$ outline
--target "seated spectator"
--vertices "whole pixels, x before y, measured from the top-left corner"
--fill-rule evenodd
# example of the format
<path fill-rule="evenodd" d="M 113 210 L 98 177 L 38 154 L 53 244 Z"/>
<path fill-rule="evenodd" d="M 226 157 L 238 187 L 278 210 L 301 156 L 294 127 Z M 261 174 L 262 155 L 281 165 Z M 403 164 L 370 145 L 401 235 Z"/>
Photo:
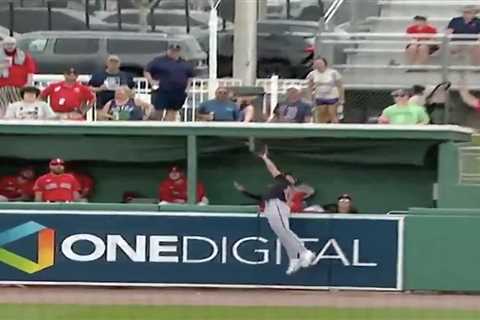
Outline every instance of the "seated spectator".
<path fill-rule="evenodd" d="M 462 8 L 463 16 L 453 18 L 449 23 L 447 29 L 447 34 L 460 35 L 464 34 L 467 35 L 480 35 L 480 19 L 476 17 L 478 10 L 477 6 L 469 5 Z M 463 54 L 468 53 L 471 59 L 471 63 L 475 65 L 480 65 L 480 46 L 477 44 L 473 45 L 463 46 L 461 45 L 457 46 L 452 49 L 452 53 L 457 54 Z M 469 38 L 455 38 L 451 41 L 470 41 L 478 43 L 478 37 L 471 37 Z"/>
<path fill-rule="evenodd" d="M 411 104 L 415 104 L 421 106 L 425 106 L 426 100 L 426 92 L 425 94 L 426 89 L 424 86 L 420 85 L 414 85 L 411 89 L 411 93 L 412 93 L 411 97 L 409 99 L 409 103 Z"/>
<path fill-rule="evenodd" d="M 240 114 L 239 109 L 235 103 L 231 100 L 229 95 L 230 91 L 225 87 L 218 87 L 215 92 L 215 98 L 204 102 L 200 104 L 198 111 L 199 115 L 199 119 L 202 121 L 239 121 Z"/>
<path fill-rule="evenodd" d="M 241 96 L 237 97 L 237 103 L 239 110 L 239 120 L 237 121 L 248 123 L 246 122 L 251 122 L 255 121 L 255 106 L 254 108 L 253 101 L 254 101 L 256 97 L 254 96 Z"/>
<path fill-rule="evenodd" d="M 472 94 L 470 92 L 465 81 L 461 81 L 460 84 L 460 95 L 465 104 L 466 104 L 474 109 L 478 111 L 480 111 L 480 98 L 478 98 Z"/>
<path fill-rule="evenodd" d="M 303 101 L 302 102 L 302 97 L 301 88 L 296 86 L 292 86 L 287 89 L 287 96 L 286 101 L 279 103 L 276 107 L 274 111 L 274 115 L 267 122 L 275 122 L 298 123 L 307 123 L 312 121 L 312 109 L 311 105 Z"/>
<path fill-rule="evenodd" d="M 158 191 L 158 195 L 160 204 L 187 204 L 187 185 L 188 181 L 184 174 L 183 170 L 177 166 L 172 166 L 169 171 L 168 177 L 160 183 Z M 202 205 L 207 205 L 209 202 L 206 196 L 204 185 L 199 181 L 197 184 L 197 204 Z"/>
<path fill-rule="evenodd" d="M 33 199 L 34 195 L 33 188 L 35 180 L 35 170 L 31 167 L 26 167 L 21 169 L 16 176 L 5 176 L 0 178 L 0 202 L 7 201 L 28 201 Z"/>
<path fill-rule="evenodd" d="M 78 75 L 74 68 L 70 68 L 64 72 L 64 76 L 65 80 L 60 82 L 50 84 L 42 93 L 41 95 L 44 99 L 48 99 L 53 110 L 61 119 L 76 120 L 85 120 L 85 114 L 95 101 L 95 97 L 89 87 L 84 85 L 77 81 Z"/>
<path fill-rule="evenodd" d="M 395 104 L 392 105 L 383 110 L 382 114 L 377 121 L 382 124 L 409 125 L 419 125 L 428 124 L 430 119 L 426 112 L 425 108 L 409 102 L 410 94 L 408 90 L 400 89 L 392 92 L 392 97 L 394 98 Z"/>
<path fill-rule="evenodd" d="M 427 22 L 427 18 L 423 16 L 415 16 L 414 19 L 413 24 L 408 27 L 406 31 L 408 35 L 413 41 L 407 45 L 406 50 L 407 63 L 410 65 L 419 65 L 426 64 L 428 61 L 430 56 L 438 50 L 440 46 L 433 44 L 424 44 L 423 41 L 432 41 L 435 39 L 433 37 L 429 37 L 428 34 L 432 34 L 433 35 L 437 33 L 437 29 L 433 26 Z"/>
<path fill-rule="evenodd" d="M 110 55 L 106 61 L 106 69 L 93 74 L 90 79 L 88 84 L 96 94 L 96 108 L 98 109 L 102 108 L 106 103 L 114 98 L 115 90 L 123 85 L 128 86 L 131 90 L 135 85 L 132 75 L 126 72 L 120 70 L 121 62 L 119 57 L 115 55 Z"/>
<path fill-rule="evenodd" d="M 345 214 L 354 213 L 358 213 L 358 210 L 354 207 L 352 197 L 348 194 L 341 194 L 337 199 L 337 203 L 333 204 L 329 204 L 324 206 L 324 210 L 328 213 L 336 213 Z"/>
<path fill-rule="evenodd" d="M 38 99 L 40 94 L 40 90 L 35 87 L 23 87 L 20 93 L 22 100 L 10 104 L 7 108 L 5 116 L 5 119 L 28 120 L 47 120 L 54 119 L 58 118 L 49 105 L 45 102 Z"/>
<path fill-rule="evenodd" d="M 65 172 L 64 161 L 61 159 L 57 158 L 50 161 L 49 166 L 50 172 L 39 177 L 36 181 L 33 188 L 36 202 L 67 202 L 78 201 L 80 198 L 80 194 L 81 186 L 74 176 Z"/>
<path fill-rule="evenodd" d="M 139 99 L 135 98 L 132 90 L 126 86 L 121 86 L 115 90 L 115 98 L 107 102 L 100 112 L 98 112 L 98 116 L 99 120 L 108 120 L 139 121 L 148 119 L 153 110 L 153 106 Z"/>

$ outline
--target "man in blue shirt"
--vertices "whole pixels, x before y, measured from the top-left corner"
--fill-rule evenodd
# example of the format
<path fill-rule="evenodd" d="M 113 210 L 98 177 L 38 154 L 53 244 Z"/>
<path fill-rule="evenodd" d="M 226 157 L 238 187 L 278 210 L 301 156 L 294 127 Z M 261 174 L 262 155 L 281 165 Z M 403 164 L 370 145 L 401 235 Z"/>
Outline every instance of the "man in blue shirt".
<path fill-rule="evenodd" d="M 110 55 L 106 61 L 106 69 L 93 74 L 88 84 L 96 94 L 96 108 L 101 109 L 106 103 L 114 98 L 115 90 L 122 86 L 128 86 L 131 90 L 135 85 L 132 75 L 126 72 L 120 71 L 121 62 L 119 57 L 115 55 Z"/>
<path fill-rule="evenodd" d="M 168 46 L 167 55 L 155 58 L 146 66 L 144 74 L 152 88 L 152 103 L 156 109 L 153 119 L 163 121 L 175 121 L 179 110 L 181 109 L 187 97 L 186 90 L 190 84 L 190 80 L 194 75 L 193 66 L 180 58 L 181 52 L 181 48 L 179 44 L 171 44 Z"/>
<path fill-rule="evenodd" d="M 464 16 L 453 18 L 449 23 L 447 29 L 447 34 L 460 35 L 464 34 L 467 35 L 477 35 L 476 37 L 464 38 L 455 38 L 451 41 L 478 41 L 479 39 L 478 35 L 480 34 L 480 19 L 475 16 L 479 10 L 474 5 L 464 6 L 462 11 Z M 476 45 L 470 45 L 466 46 L 459 46 L 453 49 L 451 53 L 462 53 L 468 50 L 470 54 L 472 64 L 479 65 L 480 63 L 480 46 Z"/>
<path fill-rule="evenodd" d="M 301 88 L 296 86 L 292 86 L 287 89 L 287 97 L 286 101 L 279 103 L 274 110 L 274 115 L 267 121 L 270 122 L 298 123 L 307 123 L 311 122 L 312 118 L 311 105 L 302 101 Z"/>
<path fill-rule="evenodd" d="M 199 114 L 199 119 L 203 121 L 239 121 L 239 110 L 236 104 L 230 100 L 229 91 L 226 87 L 219 87 L 215 92 L 215 98 L 204 102 L 200 105 L 198 110 Z"/>

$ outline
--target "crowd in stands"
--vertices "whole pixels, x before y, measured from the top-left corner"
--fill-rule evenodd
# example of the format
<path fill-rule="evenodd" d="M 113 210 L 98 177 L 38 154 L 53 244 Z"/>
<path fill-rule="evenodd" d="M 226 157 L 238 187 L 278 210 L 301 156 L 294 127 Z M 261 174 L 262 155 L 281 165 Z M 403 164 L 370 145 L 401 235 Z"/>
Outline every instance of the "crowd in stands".
<path fill-rule="evenodd" d="M 105 61 L 105 68 L 91 75 L 88 83 L 83 84 L 78 79 L 78 71 L 66 65 L 63 81 L 52 83 L 42 90 L 33 86 L 33 76 L 36 71 L 36 63 L 29 53 L 17 48 L 15 38 L 8 37 L 3 40 L 0 52 L 0 118 L 6 119 L 51 120 L 84 120 L 89 109 L 95 107 L 97 120 L 143 120 L 176 121 L 180 110 L 184 105 L 194 72 L 192 65 L 181 59 L 182 48 L 174 42 L 168 46 L 166 55 L 157 57 L 145 66 L 144 75 L 151 88 L 151 101 L 144 101 L 136 97 L 132 75 L 121 70 L 121 59 L 113 54 Z M 303 123 L 340 123 L 339 113 L 345 102 L 345 92 L 340 72 L 330 67 L 326 58 L 317 58 L 313 63 L 312 71 L 306 76 L 307 89 L 294 85 L 287 88 L 286 96 L 266 115 L 255 111 L 255 96 L 237 96 L 227 87 L 217 87 L 214 99 L 203 102 L 197 109 L 197 120 L 202 121 Z M 444 98 L 439 98 L 439 92 L 447 92 L 448 88 L 441 87 L 434 90 L 435 94 L 424 101 L 417 99 L 426 98 L 424 89 L 417 85 L 410 89 L 395 90 L 391 95 L 395 103 L 386 108 L 377 120 L 383 124 L 413 124 L 442 123 L 440 114 L 445 103 Z M 423 65 L 428 63 L 430 56 L 439 51 L 439 43 L 432 42 L 439 29 L 432 25 L 425 16 L 415 16 L 412 24 L 407 27 L 406 34 L 412 39 L 405 49 L 406 61 L 412 65 Z M 476 17 L 479 9 L 475 6 L 464 6 L 462 10 L 462 16 L 452 18 L 446 29 L 446 34 L 461 35 L 480 35 L 480 19 Z M 470 58 L 471 64 L 480 65 L 480 44 L 470 45 L 459 44 L 451 46 L 452 53 Z M 467 105 L 478 110 L 478 99 L 471 95 L 463 84 L 461 95 Z M 451 41 L 478 41 L 477 37 L 455 37 Z"/>

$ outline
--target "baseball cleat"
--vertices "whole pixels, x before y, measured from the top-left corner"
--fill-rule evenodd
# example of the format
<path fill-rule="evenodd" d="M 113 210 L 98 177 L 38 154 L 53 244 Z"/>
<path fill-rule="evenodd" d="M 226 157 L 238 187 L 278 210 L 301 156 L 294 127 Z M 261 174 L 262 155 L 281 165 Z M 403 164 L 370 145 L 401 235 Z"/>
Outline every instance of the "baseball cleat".
<path fill-rule="evenodd" d="M 306 268 L 312 265 L 315 259 L 315 255 L 312 251 L 308 250 L 303 253 L 302 253 L 300 257 L 300 261 L 301 267 Z"/>
<path fill-rule="evenodd" d="M 290 275 L 298 271 L 302 266 L 300 260 L 301 259 L 291 259 L 289 265 L 289 266 L 286 272 L 287 275 Z"/>

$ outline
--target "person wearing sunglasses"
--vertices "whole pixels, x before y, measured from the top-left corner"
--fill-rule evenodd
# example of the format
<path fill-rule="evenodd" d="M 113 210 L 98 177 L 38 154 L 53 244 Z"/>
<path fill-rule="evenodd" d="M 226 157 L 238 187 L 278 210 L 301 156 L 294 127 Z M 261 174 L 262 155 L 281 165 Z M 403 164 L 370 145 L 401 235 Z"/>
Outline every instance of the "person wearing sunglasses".
<path fill-rule="evenodd" d="M 392 105 L 383 110 L 381 115 L 377 121 L 381 124 L 406 125 L 424 125 L 429 123 L 430 119 L 424 107 L 414 104 L 409 101 L 411 95 L 409 91 L 404 89 L 400 89 L 392 92 L 392 96 L 394 100 L 395 104 Z"/>
<path fill-rule="evenodd" d="M 89 87 L 82 84 L 78 81 L 78 73 L 74 68 L 70 67 L 64 71 L 64 81 L 53 83 L 48 86 L 41 94 L 41 98 L 48 99 L 53 110 L 61 119 L 70 120 L 84 120 L 86 112 L 95 103 L 95 96 Z"/>
<path fill-rule="evenodd" d="M 353 201 L 351 196 L 350 195 L 345 193 L 346 194 L 341 194 L 337 199 L 337 203 L 328 204 L 323 207 L 326 213 L 331 213 L 350 214 L 354 213 L 358 213 L 358 211 L 353 204 Z"/>

